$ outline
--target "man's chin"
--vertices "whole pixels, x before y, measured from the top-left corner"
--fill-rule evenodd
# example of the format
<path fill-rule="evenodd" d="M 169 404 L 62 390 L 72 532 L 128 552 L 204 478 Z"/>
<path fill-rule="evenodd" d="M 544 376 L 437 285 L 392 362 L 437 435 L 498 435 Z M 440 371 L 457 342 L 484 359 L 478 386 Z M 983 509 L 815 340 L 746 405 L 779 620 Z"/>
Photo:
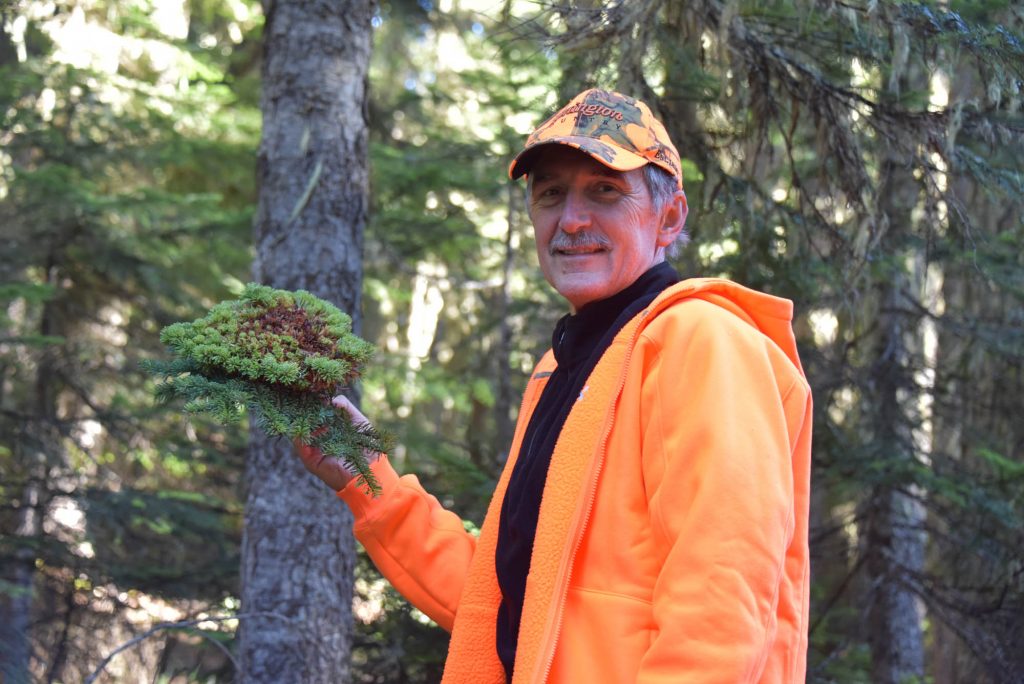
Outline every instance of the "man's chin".
<path fill-rule="evenodd" d="M 566 278 L 556 283 L 555 289 L 570 303 L 574 313 L 591 302 L 601 299 L 606 296 L 604 292 L 606 288 L 604 279 L 599 277 L 587 277 L 582 273 L 576 273 L 574 277 Z"/>

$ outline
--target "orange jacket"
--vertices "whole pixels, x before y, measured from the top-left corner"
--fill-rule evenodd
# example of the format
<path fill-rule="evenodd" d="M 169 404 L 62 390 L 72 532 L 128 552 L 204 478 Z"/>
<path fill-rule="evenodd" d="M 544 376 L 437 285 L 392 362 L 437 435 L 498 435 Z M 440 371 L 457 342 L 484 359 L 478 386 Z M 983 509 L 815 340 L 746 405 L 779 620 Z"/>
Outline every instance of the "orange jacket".
<path fill-rule="evenodd" d="M 719 279 L 692 279 L 669 288 L 621 330 L 592 373 L 567 420 L 553 453 L 538 521 L 515 664 L 514 684 L 597 682 L 689 683 L 796 682 L 804 681 L 809 579 L 807 537 L 812 399 L 797 356 L 791 325 L 792 304 Z M 447 511 L 410 476 L 399 477 L 384 458 L 373 466 L 384 492 L 374 500 L 352 485 L 338 493 L 356 513 L 355 533 L 383 574 L 415 605 L 452 634 L 443 682 L 451 684 L 498 684 L 505 676 L 495 651 L 496 613 L 500 598 L 494 565 L 499 510 L 525 427 L 555 362 L 550 352 L 540 361 L 527 386 L 510 454 L 478 539 L 465 532 L 460 518 Z"/>

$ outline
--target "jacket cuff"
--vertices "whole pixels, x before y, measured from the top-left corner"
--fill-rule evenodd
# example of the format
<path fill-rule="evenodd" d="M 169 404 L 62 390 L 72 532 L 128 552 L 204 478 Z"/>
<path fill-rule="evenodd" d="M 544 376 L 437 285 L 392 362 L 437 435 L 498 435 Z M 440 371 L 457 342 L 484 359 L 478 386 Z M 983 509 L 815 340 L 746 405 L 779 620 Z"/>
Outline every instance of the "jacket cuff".
<path fill-rule="evenodd" d="M 399 485 L 399 476 L 384 453 L 377 460 L 370 464 L 370 469 L 376 478 L 380 486 L 380 493 L 375 497 L 366 491 L 366 488 L 358 484 L 358 477 L 351 480 L 345 487 L 336 491 L 336 495 L 350 507 L 357 521 L 364 517 L 387 496 L 389 492 Z"/>

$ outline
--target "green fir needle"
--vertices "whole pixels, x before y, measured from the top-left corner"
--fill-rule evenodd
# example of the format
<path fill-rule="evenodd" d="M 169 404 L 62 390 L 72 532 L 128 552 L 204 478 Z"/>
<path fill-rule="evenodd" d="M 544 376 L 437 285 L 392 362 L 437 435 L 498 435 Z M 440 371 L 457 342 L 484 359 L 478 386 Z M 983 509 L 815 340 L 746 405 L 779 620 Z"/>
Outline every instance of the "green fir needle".
<path fill-rule="evenodd" d="M 367 425 L 357 425 L 331 405 L 331 398 L 355 380 L 375 348 L 351 332 L 351 318 L 329 303 L 305 291 L 286 291 L 249 283 L 238 299 L 221 302 L 210 309 L 206 316 L 195 321 L 175 323 L 163 329 L 160 338 L 175 356 L 171 361 L 145 361 L 145 369 L 163 380 L 156 390 L 158 398 L 165 401 L 184 398 L 186 412 L 211 414 L 223 424 L 235 422 L 246 408 L 253 421 L 269 435 L 295 439 L 321 450 L 325 457 L 339 457 L 370 493 L 377 494 L 380 488 L 367 463 L 365 452 L 389 452 L 393 440 Z"/>

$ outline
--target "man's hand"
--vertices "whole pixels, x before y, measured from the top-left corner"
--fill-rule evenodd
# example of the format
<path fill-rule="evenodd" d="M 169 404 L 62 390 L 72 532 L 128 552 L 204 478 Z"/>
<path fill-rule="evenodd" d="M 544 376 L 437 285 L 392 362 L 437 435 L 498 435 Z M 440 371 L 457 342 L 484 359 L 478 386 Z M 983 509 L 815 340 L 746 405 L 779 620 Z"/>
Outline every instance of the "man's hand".
<path fill-rule="evenodd" d="M 325 458 L 321 451 L 296 440 L 295 445 L 301 461 L 306 468 L 333 490 L 337 491 L 342 489 L 357 476 L 347 469 L 341 460 L 334 458 Z M 339 395 L 332 398 L 332 404 L 337 408 L 346 411 L 355 425 L 369 424 L 368 420 L 345 396 Z M 372 463 L 379 458 L 379 454 L 366 453 L 367 462 Z"/>

